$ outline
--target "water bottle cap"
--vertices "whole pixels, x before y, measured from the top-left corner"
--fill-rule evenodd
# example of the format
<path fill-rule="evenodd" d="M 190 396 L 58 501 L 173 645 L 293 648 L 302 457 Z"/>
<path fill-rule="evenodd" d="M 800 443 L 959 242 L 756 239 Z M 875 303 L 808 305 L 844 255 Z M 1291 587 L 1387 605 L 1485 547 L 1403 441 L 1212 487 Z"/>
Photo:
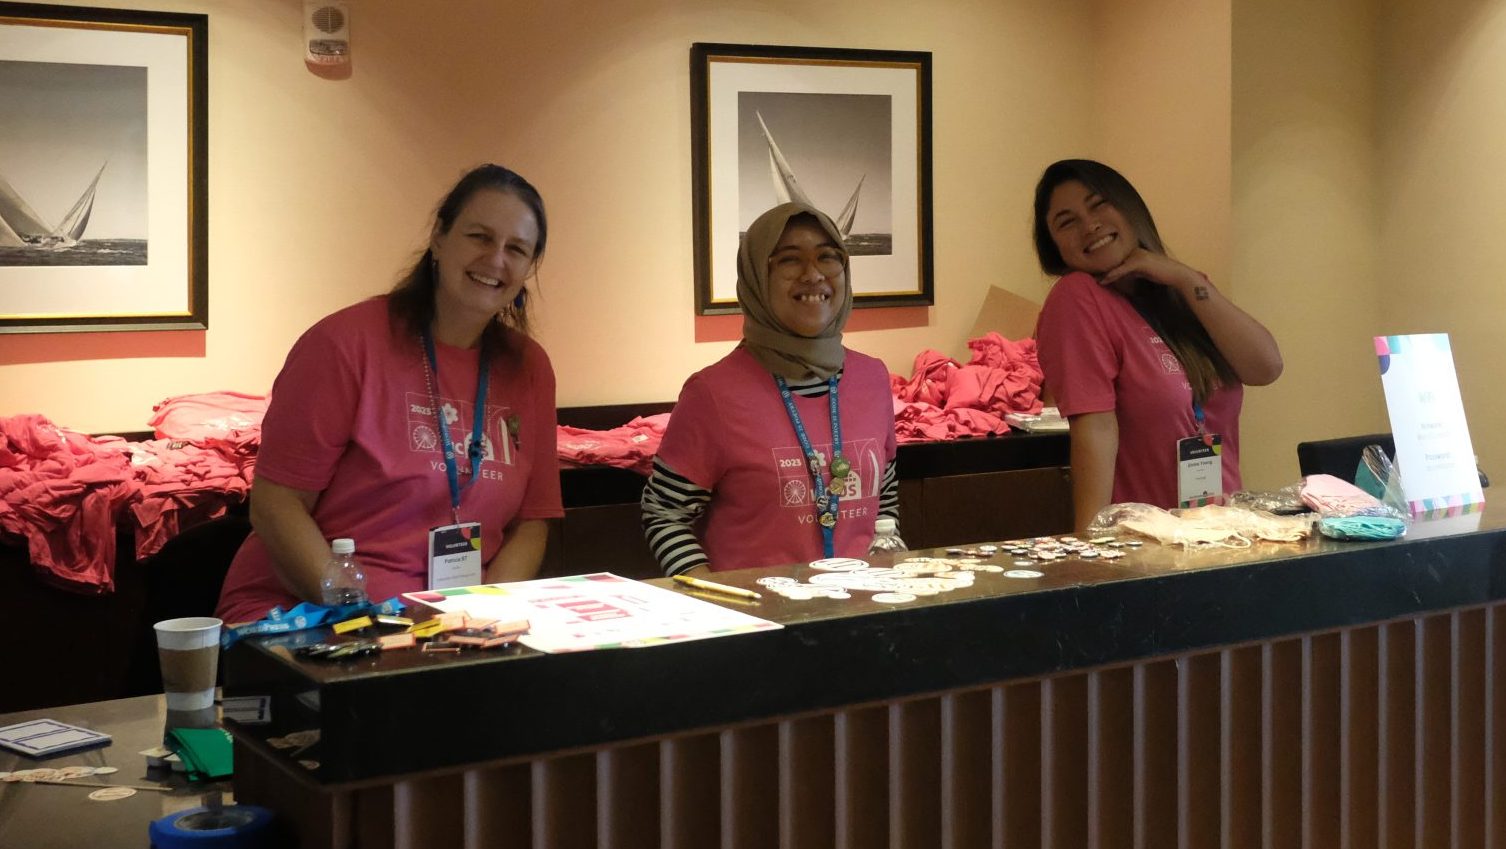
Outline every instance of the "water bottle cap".
<path fill-rule="evenodd" d="M 355 550 L 355 544 L 353 539 L 349 538 L 338 538 L 331 541 L 331 549 L 333 554 L 352 554 Z"/>
<path fill-rule="evenodd" d="M 887 517 L 880 517 L 875 520 L 875 532 L 878 534 L 892 534 L 896 532 L 897 527 L 896 522 L 893 518 Z"/>

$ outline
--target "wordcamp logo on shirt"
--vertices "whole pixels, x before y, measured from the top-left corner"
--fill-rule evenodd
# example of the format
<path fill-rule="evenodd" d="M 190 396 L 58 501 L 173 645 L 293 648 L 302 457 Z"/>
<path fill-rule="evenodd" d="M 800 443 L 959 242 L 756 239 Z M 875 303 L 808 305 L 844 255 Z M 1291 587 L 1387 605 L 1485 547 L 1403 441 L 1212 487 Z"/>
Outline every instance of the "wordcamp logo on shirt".
<path fill-rule="evenodd" d="M 418 393 L 408 393 L 405 405 L 410 452 L 441 454 L 443 450 L 433 407 L 427 397 Z M 484 414 L 481 458 L 485 461 L 514 465 L 512 441 L 507 439 L 497 440 L 493 436 L 500 433 L 509 410 L 505 407 L 488 405 Z M 471 427 L 474 408 L 472 404 L 448 399 L 440 399 L 440 414 L 444 417 L 454 449 L 459 456 L 467 454 L 472 438 Z M 443 464 L 437 466 L 442 472 Z M 497 449 L 500 442 L 500 457 Z"/>
<path fill-rule="evenodd" d="M 882 462 L 876 439 L 844 441 L 844 454 L 851 466 L 851 470 L 840 485 L 837 494 L 842 499 L 877 497 L 882 480 Z M 813 501 L 810 475 L 804 455 L 798 445 L 773 448 L 772 458 L 779 484 L 780 505 L 791 508 L 812 506 Z M 823 480 L 829 480 L 830 444 L 812 446 L 818 456 Z"/>
<path fill-rule="evenodd" d="M 1183 369 L 1178 359 L 1171 351 L 1167 350 L 1164 340 L 1149 325 L 1142 325 L 1141 330 L 1144 334 L 1148 344 L 1159 349 L 1159 360 L 1164 372 L 1168 374 L 1175 374 L 1182 373 Z"/>

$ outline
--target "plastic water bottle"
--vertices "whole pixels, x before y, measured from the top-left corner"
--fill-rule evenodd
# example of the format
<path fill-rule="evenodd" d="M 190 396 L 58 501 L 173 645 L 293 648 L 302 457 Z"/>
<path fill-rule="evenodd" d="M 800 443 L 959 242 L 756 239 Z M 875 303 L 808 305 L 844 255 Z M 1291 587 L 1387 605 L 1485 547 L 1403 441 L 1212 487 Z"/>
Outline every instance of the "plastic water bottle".
<path fill-rule="evenodd" d="M 880 517 L 875 520 L 875 533 L 868 554 L 883 553 L 899 553 L 907 550 L 904 542 L 897 533 L 897 524 L 895 519 L 887 517 Z"/>
<path fill-rule="evenodd" d="M 321 582 L 322 603 L 327 606 L 336 606 L 368 602 L 365 573 L 356 557 L 354 539 L 340 538 L 331 542 L 331 556 L 325 567 Z"/>

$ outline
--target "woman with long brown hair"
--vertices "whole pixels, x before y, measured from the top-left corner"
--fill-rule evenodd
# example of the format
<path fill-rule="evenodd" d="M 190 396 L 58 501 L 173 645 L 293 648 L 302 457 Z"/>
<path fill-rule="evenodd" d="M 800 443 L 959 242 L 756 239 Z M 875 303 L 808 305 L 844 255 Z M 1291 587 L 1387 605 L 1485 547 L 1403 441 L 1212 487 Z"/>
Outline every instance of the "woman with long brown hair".
<path fill-rule="evenodd" d="M 1266 385 L 1280 377 L 1283 366 L 1278 344 L 1266 328 L 1223 296 L 1206 275 L 1168 256 L 1145 202 L 1127 179 L 1112 168 L 1090 160 L 1063 160 L 1048 166 L 1035 188 L 1034 241 L 1041 268 L 1059 276 L 1042 310 L 1036 334 L 1047 386 L 1070 425 L 1074 509 L 1079 530 L 1105 505 L 1135 500 L 1165 508 L 1209 502 L 1240 488 L 1239 421 L 1244 385 Z"/>
<path fill-rule="evenodd" d="M 483 165 L 466 173 L 439 203 L 426 248 L 390 294 L 356 303 L 320 320 L 296 342 L 275 382 L 264 424 L 250 511 L 254 530 L 233 561 L 220 597 L 219 616 L 231 622 L 261 619 L 271 607 L 321 600 L 321 575 L 333 538 L 354 537 L 373 602 L 424 588 L 533 578 L 543 560 L 548 519 L 562 515 L 555 445 L 555 379 L 544 349 L 528 336 L 528 281 L 533 280 L 547 242 L 547 221 L 538 191 L 517 173 L 498 165 Z"/>

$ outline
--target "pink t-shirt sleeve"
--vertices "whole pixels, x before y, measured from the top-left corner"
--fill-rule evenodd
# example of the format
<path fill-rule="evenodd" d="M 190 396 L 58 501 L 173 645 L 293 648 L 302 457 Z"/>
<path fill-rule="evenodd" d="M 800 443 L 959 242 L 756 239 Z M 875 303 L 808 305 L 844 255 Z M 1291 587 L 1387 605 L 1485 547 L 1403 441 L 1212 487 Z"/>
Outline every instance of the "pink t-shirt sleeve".
<path fill-rule="evenodd" d="M 531 405 L 532 432 L 539 437 L 525 440 L 525 444 L 531 455 L 531 471 L 517 515 L 517 519 L 544 519 L 562 517 L 563 513 L 558 465 L 557 438 L 556 381 L 551 364 L 543 348 L 530 341 L 526 350 L 526 369 L 530 377 L 531 389 L 528 400 Z"/>
<path fill-rule="evenodd" d="M 1039 358 L 1046 382 L 1063 416 L 1112 411 L 1116 408 L 1115 383 L 1121 369 L 1121 357 L 1115 346 L 1109 323 L 1103 312 L 1104 296 L 1097 281 L 1085 273 L 1075 272 L 1063 277 L 1055 284 L 1040 314 L 1037 330 Z"/>
<path fill-rule="evenodd" d="M 703 489 L 714 490 L 723 473 L 716 447 L 720 442 L 721 437 L 717 430 L 718 413 L 717 406 L 701 375 L 692 376 L 684 385 L 674 408 L 657 456 L 665 465 Z"/>
<path fill-rule="evenodd" d="M 360 401 L 360 372 L 352 346 L 344 345 L 329 330 L 326 320 L 309 329 L 295 344 L 274 383 L 269 407 L 263 422 L 262 441 L 257 460 L 257 474 L 279 484 L 301 490 L 321 491 L 327 488 L 350 439 Z"/>

